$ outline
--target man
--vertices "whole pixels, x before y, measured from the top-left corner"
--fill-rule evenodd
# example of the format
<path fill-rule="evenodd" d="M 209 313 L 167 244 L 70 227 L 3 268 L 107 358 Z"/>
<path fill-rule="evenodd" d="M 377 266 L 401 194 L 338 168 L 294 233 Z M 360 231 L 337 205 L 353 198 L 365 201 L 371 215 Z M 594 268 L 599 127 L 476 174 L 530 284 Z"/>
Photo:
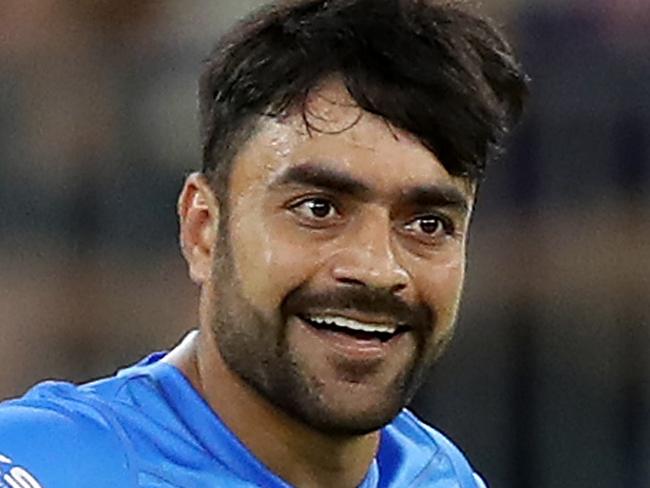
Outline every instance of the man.
<path fill-rule="evenodd" d="M 404 408 L 451 337 L 463 285 L 468 226 L 483 169 L 519 116 L 526 92 L 525 78 L 506 43 L 488 21 L 453 4 L 414 0 L 301 0 L 264 9 L 241 23 L 221 41 L 207 62 L 200 84 L 204 170 L 188 177 L 179 200 L 180 242 L 192 280 L 201 287 L 200 326 L 168 354 L 156 354 L 112 377 L 82 386 L 49 382 L 0 407 L 0 487 L 62 487 L 480 487 L 484 485 L 455 446 Z"/>

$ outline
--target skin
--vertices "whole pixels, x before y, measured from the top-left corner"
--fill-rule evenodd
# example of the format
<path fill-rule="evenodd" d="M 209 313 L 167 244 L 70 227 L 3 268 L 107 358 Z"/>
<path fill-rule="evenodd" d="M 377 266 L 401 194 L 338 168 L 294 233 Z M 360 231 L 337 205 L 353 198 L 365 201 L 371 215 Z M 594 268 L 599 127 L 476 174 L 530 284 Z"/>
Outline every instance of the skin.
<path fill-rule="evenodd" d="M 423 374 L 441 353 L 452 334 L 464 280 L 466 237 L 474 199 L 474 187 L 465 179 L 451 176 L 437 159 L 414 138 L 357 107 L 339 82 L 329 81 L 316 90 L 308 102 L 312 130 L 307 130 L 300 113 L 263 121 L 233 162 L 227 195 L 218 198 L 203 174 L 189 175 L 179 200 L 180 240 L 192 280 L 201 286 L 199 333 L 183 342 L 164 359 L 180 368 L 211 407 L 248 448 L 275 473 L 296 487 L 356 487 L 361 483 L 378 449 L 380 427 L 391 421 L 415 391 Z M 328 311 L 366 322 L 391 321 L 397 312 L 380 300 L 373 306 L 338 305 L 340 298 L 358 292 L 362 295 L 388 297 L 399 303 L 413 326 L 369 360 L 362 352 L 341 350 L 300 320 L 294 312 L 317 313 L 298 300 L 298 310 L 291 309 L 292 297 L 325 297 Z"/>

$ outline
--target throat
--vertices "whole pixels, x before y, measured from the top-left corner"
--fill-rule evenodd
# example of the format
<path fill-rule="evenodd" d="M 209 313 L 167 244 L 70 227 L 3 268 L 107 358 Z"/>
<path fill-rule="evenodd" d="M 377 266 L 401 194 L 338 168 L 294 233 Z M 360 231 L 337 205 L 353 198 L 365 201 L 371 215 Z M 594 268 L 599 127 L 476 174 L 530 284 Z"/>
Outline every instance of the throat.
<path fill-rule="evenodd" d="M 312 438 L 292 439 L 296 442 L 286 445 L 286 451 L 282 459 L 277 459 L 276 463 L 265 461 L 272 471 L 288 482 L 292 486 L 306 486 L 318 488 L 341 487 L 355 488 L 361 485 L 371 467 L 379 445 L 379 436 L 377 432 L 363 437 L 355 439 L 338 439 L 324 438 L 319 434 Z"/>

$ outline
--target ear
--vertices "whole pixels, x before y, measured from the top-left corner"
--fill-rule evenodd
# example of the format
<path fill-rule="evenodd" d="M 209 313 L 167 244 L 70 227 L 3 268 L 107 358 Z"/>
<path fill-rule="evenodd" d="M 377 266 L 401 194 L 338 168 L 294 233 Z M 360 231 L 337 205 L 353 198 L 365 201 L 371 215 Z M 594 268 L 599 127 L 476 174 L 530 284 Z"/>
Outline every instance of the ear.
<path fill-rule="evenodd" d="M 191 173 L 186 180 L 178 201 L 178 212 L 180 227 L 180 244 L 183 255 L 187 263 L 191 279 L 198 285 L 205 283 L 209 277 L 212 267 L 214 245 L 218 234 L 219 210 L 219 202 L 204 174 L 199 173 Z"/>

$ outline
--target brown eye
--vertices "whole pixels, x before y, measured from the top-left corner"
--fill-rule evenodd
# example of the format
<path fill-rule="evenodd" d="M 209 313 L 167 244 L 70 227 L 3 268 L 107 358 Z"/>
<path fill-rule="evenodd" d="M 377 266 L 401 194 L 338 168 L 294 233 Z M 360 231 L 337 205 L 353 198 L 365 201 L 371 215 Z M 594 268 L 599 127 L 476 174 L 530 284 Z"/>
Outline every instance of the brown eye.
<path fill-rule="evenodd" d="M 293 207 L 293 210 L 305 217 L 319 219 L 324 219 L 335 216 L 338 213 L 333 203 L 326 199 L 322 198 L 309 198 L 311 199 L 304 200 Z"/>
<path fill-rule="evenodd" d="M 412 219 L 405 227 L 408 232 L 418 238 L 428 241 L 433 241 L 448 235 L 453 234 L 453 224 L 444 218 L 436 215 L 425 215 Z"/>
<path fill-rule="evenodd" d="M 423 233 L 431 235 L 442 229 L 443 227 L 441 220 L 435 217 L 427 217 L 418 220 L 416 224 Z"/>
<path fill-rule="evenodd" d="M 307 205 L 314 216 L 320 218 L 324 218 L 328 216 L 334 209 L 334 208 L 329 201 L 318 199 L 307 203 Z"/>

